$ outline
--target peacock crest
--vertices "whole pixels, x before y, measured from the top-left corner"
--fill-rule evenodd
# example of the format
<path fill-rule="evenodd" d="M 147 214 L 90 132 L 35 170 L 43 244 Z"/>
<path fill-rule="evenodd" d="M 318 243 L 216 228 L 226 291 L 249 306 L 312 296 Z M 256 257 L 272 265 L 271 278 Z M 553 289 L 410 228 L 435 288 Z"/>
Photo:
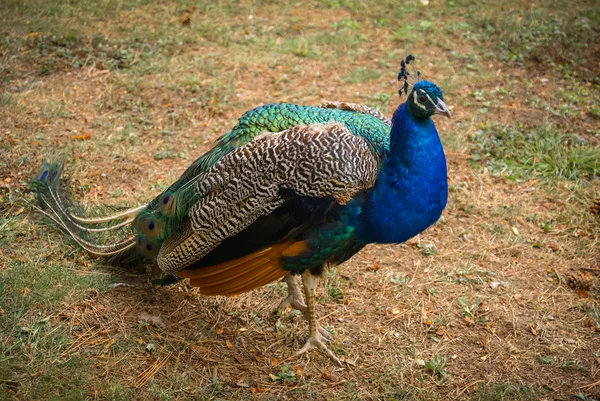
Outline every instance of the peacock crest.
<path fill-rule="evenodd" d="M 416 70 L 415 64 L 416 58 L 410 54 L 400 62 L 400 69 L 397 80 L 401 82 L 401 87 L 398 92 L 399 96 L 402 97 L 402 94 L 408 95 L 410 86 L 414 86 L 418 82 L 422 80 L 420 71 Z M 412 73 L 407 69 L 410 64 L 412 68 Z"/>

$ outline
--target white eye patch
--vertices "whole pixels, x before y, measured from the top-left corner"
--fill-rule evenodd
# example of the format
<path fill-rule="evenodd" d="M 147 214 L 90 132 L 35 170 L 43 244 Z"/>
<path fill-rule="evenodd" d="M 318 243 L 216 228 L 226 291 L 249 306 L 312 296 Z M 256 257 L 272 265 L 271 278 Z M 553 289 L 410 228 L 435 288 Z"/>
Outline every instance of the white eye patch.
<path fill-rule="evenodd" d="M 414 103 L 418 106 L 424 110 L 426 110 L 426 106 L 418 101 L 418 95 L 416 90 L 415 92 L 413 92 Z"/>
<path fill-rule="evenodd" d="M 426 92 L 422 90 L 420 90 L 413 92 L 414 103 L 424 110 L 427 110 L 427 107 L 418 100 L 418 98 L 421 94 L 422 95 L 426 96 L 429 101 L 430 101 L 432 105 L 436 105 L 435 104 L 432 99 Z"/>

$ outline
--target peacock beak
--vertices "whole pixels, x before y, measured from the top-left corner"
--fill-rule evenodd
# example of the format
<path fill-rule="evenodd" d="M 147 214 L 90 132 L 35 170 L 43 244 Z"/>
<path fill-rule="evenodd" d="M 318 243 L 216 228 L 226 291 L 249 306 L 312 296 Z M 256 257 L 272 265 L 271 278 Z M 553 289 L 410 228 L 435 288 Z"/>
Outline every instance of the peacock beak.
<path fill-rule="evenodd" d="M 437 104 L 435 106 L 435 110 L 434 114 L 441 114 L 449 118 L 451 118 L 451 113 L 444 102 L 440 99 L 438 98 Z"/>

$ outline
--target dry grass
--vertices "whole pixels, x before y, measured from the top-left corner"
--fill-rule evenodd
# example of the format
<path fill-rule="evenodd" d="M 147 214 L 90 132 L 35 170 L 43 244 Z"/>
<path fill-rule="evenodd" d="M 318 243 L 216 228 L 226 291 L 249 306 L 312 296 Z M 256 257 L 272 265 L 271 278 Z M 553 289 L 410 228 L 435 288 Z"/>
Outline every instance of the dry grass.
<path fill-rule="evenodd" d="M 599 195 L 598 162 L 587 155 L 599 155 L 598 39 L 594 2 L 551 2 L 537 12 L 525 2 L 484 4 L 466 1 L 421 3 L 337 2 L 290 5 L 222 2 L 194 9 L 189 3 L 139 1 L 83 2 L 80 8 L 58 2 L 8 2 L 0 7 L 2 25 L 0 127 L 0 399 L 88 399 L 129 400 L 240 399 L 535 400 L 600 399 L 599 221 L 588 210 Z M 275 311 L 286 290 L 280 282 L 235 298 L 203 298 L 183 283 L 164 288 L 147 285 L 144 278 L 107 268 L 85 256 L 31 210 L 25 184 L 46 156 L 66 148 L 75 195 L 85 201 L 132 204 L 148 199 L 171 182 L 246 110 L 264 103 L 282 101 L 316 105 L 327 99 L 367 103 L 391 114 L 398 102 L 394 77 L 398 60 L 408 52 L 418 54 L 424 76 L 442 85 L 455 119 L 436 122 L 449 157 L 450 202 L 441 222 L 418 237 L 400 246 L 371 246 L 326 276 L 319 290 L 320 323 L 336 334 L 330 348 L 347 363 L 341 370 L 316 351 L 297 359 L 289 357 L 302 345 L 307 328 L 299 315 Z M 531 29 L 551 39 L 567 25 L 569 35 L 583 42 L 555 41 L 559 52 L 544 54 L 546 42 L 528 37 L 527 47 L 514 45 L 515 26 L 509 18 L 535 19 Z M 527 136 L 541 127 L 558 142 L 542 146 Z M 508 141 L 497 133 L 499 124 L 523 134 Z M 538 165 L 546 152 L 570 158 Z M 559 54 L 579 56 L 573 64 Z"/>

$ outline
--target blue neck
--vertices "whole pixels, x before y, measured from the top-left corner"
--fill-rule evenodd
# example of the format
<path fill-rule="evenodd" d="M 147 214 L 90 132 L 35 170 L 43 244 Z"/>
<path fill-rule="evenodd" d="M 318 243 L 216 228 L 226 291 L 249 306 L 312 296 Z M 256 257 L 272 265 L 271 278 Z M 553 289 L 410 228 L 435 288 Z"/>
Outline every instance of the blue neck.
<path fill-rule="evenodd" d="M 446 205 L 448 188 L 446 162 L 441 142 L 433 122 L 430 118 L 422 119 L 414 118 L 404 102 L 395 112 L 392 121 L 390 144 L 390 151 L 386 156 L 374 188 L 357 200 L 360 211 L 357 233 L 360 239 L 368 243 L 398 243 L 403 242 L 416 235 L 437 221 Z"/>

